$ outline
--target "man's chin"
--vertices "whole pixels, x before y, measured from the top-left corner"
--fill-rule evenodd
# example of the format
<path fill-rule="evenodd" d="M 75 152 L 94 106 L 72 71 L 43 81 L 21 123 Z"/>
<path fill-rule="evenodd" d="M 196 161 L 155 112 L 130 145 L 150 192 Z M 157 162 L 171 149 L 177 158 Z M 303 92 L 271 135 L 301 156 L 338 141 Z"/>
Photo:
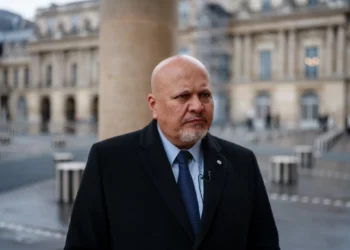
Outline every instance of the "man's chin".
<path fill-rule="evenodd" d="M 208 132 L 208 131 L 209 130 L 202 126 L 198 127 L 196 127 L 185 129 L 183 129 L 180 133 L 180 140 L 184 142 L 196 142 L 204 138 Z"/>

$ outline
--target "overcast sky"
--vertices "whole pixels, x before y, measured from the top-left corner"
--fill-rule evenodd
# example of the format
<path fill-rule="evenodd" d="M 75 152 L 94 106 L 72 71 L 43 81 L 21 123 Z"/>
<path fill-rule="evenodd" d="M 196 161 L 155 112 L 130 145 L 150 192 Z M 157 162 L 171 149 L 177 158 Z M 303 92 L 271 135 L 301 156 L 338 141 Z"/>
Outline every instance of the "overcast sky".
<path fill-rule="evenodd" d="M 4 9 L 15 13 L 18 14 L 27 19 L 32 20 L 34 19 L 36 9 L 38 8 L 47 7 L 52 3 L 61 4 L 65 3 L 74 2 L 78 0 L 0 0 L 0 9 Z"/>

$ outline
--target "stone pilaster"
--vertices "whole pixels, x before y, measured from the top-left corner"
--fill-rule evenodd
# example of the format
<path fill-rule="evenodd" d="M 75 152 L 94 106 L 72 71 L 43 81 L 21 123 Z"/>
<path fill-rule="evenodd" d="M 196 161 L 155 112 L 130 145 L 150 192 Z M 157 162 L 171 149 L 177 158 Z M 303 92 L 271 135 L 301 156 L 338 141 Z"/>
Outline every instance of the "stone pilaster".
<path fill-rule="evenodd" d="M 344 67 L 345 49 L 345 30 L 344 26 L 340 25 L 337 29 L 337 43 L 336 70 L 337 75 L 342 76 L 344 73 Z"/>
<path fill-rule="evenodd" d="M 40 66 L 40 56 L 37 52 L 36 54 L 31 55 L 31 63 L 29 64 L 30 74 L 30 87 L 37 87 L 40 81 L 42 81 L 41 77 Z"/>
<path fill-rule="evenodd" d="M 328 26 L 330 27 L 327 27 L 326 41 L 326 54 L 324 59 L 323 59 L 325 63 L 325 73 L 326 77 L 331 77 L 333 74 L 334 55 L 333 53 L 334 39 L 334 31 L 332 26 Z"/>
<path fill-rule="evenodd" d="M 279 80 L 283 80 L 285 77 L 285 61 L 286 53 L 285 44 L 286 39 L 285 32 L 284 30 L 280 30 L 278 34 L 278 58 L 277 65 L 278 69 L 277 76 Z"/>
<path fill-rule="evenodd" d="M 59 51 L 60 52 L 53 52 L 53 58 L 52 71 L 52 75 L 53 87 L 55 88 L 63 86 L 63 81 L 64 63 L 64 59 L 63 52 Z"/>
<path fill-rule="evenodd" d="M 296 45 L 296 33 L 293 29 L 288 32 L 288 78 L 291 79 L 295 79 L 295 56 L 297 52 Z"/>
<path fill-rule="evenodd" d="M 176 32 L 177 28 L 177 0 L 155 0 L 151 1 L 137 0 L 103 0 L 100 9 L 101 19 L 99 45 L 100 51 L 100 88 L 99 139 L 103 139 L 135 130 L 141 128 L 151 121 L 152 117 L 147 104 L 147 96 L 151 90 L 150 84 L 151 74 L 154 68 L 159 62 L 175 53 Z"/>
<path fill-rule="evenodd" d="M 239 83 L 241 79 L 242 72 L 241 70 L 242 60 L 241 53 L 242 55 L 242 50 L 241 39 L 240 35 L 236 35 L 234 38 L 234 53 L 233 57 L 234 63 L 233 62 L 234 68 L 234 78 L 236 83 Z"/>
<path fill-rule="evenodd" d="M 252 51 L 251 44 L 251 34 L 246 34 L 244 37 L 244 57 L 243 55 L 244 61 L 244 81 L 249 81 L 251 76 L 251 64 L 252 58 L 251 49 Z"/>

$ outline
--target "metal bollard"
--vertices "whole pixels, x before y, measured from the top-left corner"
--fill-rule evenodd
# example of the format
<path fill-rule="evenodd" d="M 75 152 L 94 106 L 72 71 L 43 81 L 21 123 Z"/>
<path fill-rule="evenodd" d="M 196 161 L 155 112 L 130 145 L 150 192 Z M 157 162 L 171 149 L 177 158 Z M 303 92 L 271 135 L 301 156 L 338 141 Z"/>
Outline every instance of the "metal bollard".
<path fill-rule="evenodd" d="M 0 143 L 3 145 L 9 145 L 11 142 L 11 138 L 9 134 L 7 133 L 0 133 Z"/>
<path fill-rule="evenodd" d="M 59 163 L 69 162 L 73 161 L 73 154 L 68 152 L 55 152 L 57 153 L 53 153 L 53 161 L 55 165 Z"/>
<path fill-rule="evenodd" d="M 271 182 L 281 184 L 295 184 L 297 181 L 297 161 L 296 157 L 290 156 L 273 156 L 270 160 L 270 164 L 269 179 Z"/>
<path fill-rule="evenodd" d="M 58 199 L 61 202 L 67 204 L 72 204 L 75 200 L 79 187 L 80 183 L 86 164 L 85 162 L 67 162 L 65 163 L 60 163 L 56 165 L 56 187 Z"/>
<path fill-rule="evenodd" d="M 52 138 L 52 146 L 55 148 L 64 148 L 66 145 L 66 141 L 64 137 L 55 137 L 57 138 Z"/>
<path fill-rule="evenodd" d="M 295 147 L 295 152 L 297 160 L 298 166 L 300 166 L 302 168 L 311 168 L 313 165 L 313 147 L 308 145 L 299 145 Z"/>

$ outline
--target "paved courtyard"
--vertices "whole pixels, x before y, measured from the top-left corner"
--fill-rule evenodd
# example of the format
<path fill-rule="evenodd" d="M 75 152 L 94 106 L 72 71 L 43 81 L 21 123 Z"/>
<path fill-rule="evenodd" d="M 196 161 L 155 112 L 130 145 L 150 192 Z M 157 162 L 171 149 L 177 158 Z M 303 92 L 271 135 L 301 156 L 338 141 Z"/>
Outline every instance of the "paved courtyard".
<path fill-rule="evenodd" d="M 229 140 L 236 141 L 252 149 L 256 153 L 261 171 L 268 191 L 280 235 L 281 246 L 283 250 L 348 250 L 350 245 L 350 161 L 349 157 L 350 137 L 342 136 L 332 150 L 316 160 L 314 168 L 305 170 L 300 170 L 298 183 L 293 186 L 283 186 L 269 183 L 267 179 L 270 156 L 277 154 L 293 154 L 293 147 L 298 144 L 307 144 L 312 145 L 313 140 L 318 134 L 314 132 L 297 132 L 266 140 L 262 139 L 257 142 L 252 142 L 248 133 L 218 130 L 212 132 Z M 52 152 L 56 151 L 51 146 L 51 138 L 47 136 L 26 136 L 22 135 L 14 137 L 13 144 L 9 146 L 2 146 L 0 150 L 6 153 L 6 157 L 0 160 L 0 249 L 17 250 L 32 250 L 62 249 L 64 242 L 71 210 L 71 206 L 57 204 L 55 195 L 54 168 L 52 160 Z M 91 135 L 67 136 L 67 146 L 64 150 L 72 152 L 77 161 L 86 161 L 90 145 L 96 141 L 96 137 Z"/>

